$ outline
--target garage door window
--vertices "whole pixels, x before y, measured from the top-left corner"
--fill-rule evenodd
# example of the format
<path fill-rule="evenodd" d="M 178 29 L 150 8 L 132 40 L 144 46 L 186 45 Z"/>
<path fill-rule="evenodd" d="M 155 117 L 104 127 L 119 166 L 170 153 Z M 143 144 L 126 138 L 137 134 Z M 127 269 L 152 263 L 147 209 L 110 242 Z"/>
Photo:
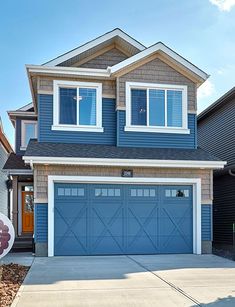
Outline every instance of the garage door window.
<path fill-rule="evenodd" d="M 85 193 L 83 188 L 58 188 L 58 196 L 84 196 Z"/>
<path fill-rule="evenodd" d="M 121 189 L 108 188 L 104 188 L 100 189 L 98 188 L 96 189 L 95 190 L 95 196 L 98 197 L 119 197 L 121 193 L 120 190 Z"/>
<path fill-rule="evenodd" d="M 189 195 L 189 190 L 187 189 L 166 189 L 165 192 L 165 197 L 187 197 L 188 199 Z"/>
<path fill-rule="evenodd" d="M 155 189 L 131 189 L 131 197 L 154 197 L 156 196 L 156 192 Z"/>

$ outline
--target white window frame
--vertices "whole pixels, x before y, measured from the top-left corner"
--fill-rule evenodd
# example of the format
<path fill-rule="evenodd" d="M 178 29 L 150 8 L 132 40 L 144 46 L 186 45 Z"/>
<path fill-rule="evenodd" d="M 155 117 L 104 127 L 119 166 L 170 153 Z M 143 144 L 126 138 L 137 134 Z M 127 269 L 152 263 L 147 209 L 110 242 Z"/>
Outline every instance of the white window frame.
<path fill-rule="evenodd" d="M 102 83 L 84 82 L 67 81 L 61 80 L 54 80 L 53 83 L 53 121 L 52 130 L 69 131 L 74 131 L 97 132 L 103 132 L 104 130 L 102 126 Z M 84 88 L 92 88 L 96 89 L 96 125 L 77 125 L 63 124 L 59 124 L 59 87 L 72 88 L 77 89 L 77 94 L 80 87 Z M 79 117 L 79 107 L 77 107 L 77 121 Z M 76 105 L 78 106 L 79 101 Z"/>
<path fill-rule="evenodd" d="M 37 121 L 35 120 L 22 120 L 21 123 L 21 145 L 20 150 L 25 150 L 28 144 L 26 144 L 26 125 L 29 124 L 35 124 L 35 138 L 37 138 Z"/>
<path fill-rule="evenodd" d="M 190 130 L 188 128 L 188 121 L 187 114 L 188 116 L 187 89 L 187 85 L 180 85 L 158 84 L 153 83 L 131 82 L 126 82 L 126 125 L 124 129 L 125 131 L 140 132 L 147 132 L 168 133 L 172 133 L 189 134 Z M 165 126 L 149 126 L 149 115 L 148 117 L 149 110 L 149 99 L 148 94 L 150 89 L 157 89 L 165 91 L 165 102 L 166 102 L 166 90 L 178 90 L 182 91 L 182 127 L 167 127 L 167 102 L 165 105 Z M 147 126 L 141 125 L 131 125 L 131 89 L 143 89 L 147 90 Z"/>
<path fill-rule="evenodd" d="M 193 226 L 193 254 L 201 254 L 201 245 L 202 241 L 201 236 L 201 178 L 164 178 L 134 177 L 130 178 L 120 177 L 110 177 L 88 176 L 73 176 L 53 175 L 49 175 L 48 178 L 48 256 L 50 257 L 54 256 L 54 189 L 54 183 L 73 183 L 110 184 L 125 184 L 158 185 L 186 185 L 193 186 Z"/>

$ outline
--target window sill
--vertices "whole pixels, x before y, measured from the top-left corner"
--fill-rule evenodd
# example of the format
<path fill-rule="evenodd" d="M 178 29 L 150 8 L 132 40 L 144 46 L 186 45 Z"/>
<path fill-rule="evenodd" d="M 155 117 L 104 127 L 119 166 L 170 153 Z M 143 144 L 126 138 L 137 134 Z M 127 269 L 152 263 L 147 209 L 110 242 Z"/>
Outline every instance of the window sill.
<path fill-rule="evenodd" d="M 129 126 L 125 126 L 124 129 L 124 131 L 131 132 L 143 132 L 160 133 L 167 133 L 184 134 L 190 134 L 190 129 L 184 128 L 178 128 L 162 127 L 164 128 L 156 127 L 151 127 Z"/>
<path fill-rule="evenodd" d="M 69 131 L 86 132 L 104 132 L 104 128 L 102 127 L 86 126 L 76 126 L 54 125 L 50 128 L 53 130 L 58 131 Z"/>

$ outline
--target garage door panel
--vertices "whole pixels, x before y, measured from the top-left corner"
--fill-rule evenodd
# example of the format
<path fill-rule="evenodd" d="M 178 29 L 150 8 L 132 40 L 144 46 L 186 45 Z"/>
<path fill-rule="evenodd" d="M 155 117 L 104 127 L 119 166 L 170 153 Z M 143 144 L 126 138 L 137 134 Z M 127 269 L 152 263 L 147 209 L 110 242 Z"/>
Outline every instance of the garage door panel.
<path fill-rule="evenodd" d="M 79 236 L 79 239 L 75 237 L 72 235 L 68 235 L 66 238 L 66 240 L 58 240 L 61 238 L 57 238 L 56 242 L 55 240 L 56 247 L 55 254 L 58 255 L 64 256 L 67 255 L 73 256 L 74 255 L 85 255 L 89 254 L 89 252 L 87 242 L 87 238 L 85 237 Z"/>
<path fill-rule="evenodd" d="M 90 184 L 55 184 L 55 255 L 94 255 L 117 254 L 145 254 L 168 253 L 192 253 L 193 218 L 192 201 L 192 187 L 188 186 L 167 186 Z"/>
<path fill-rule="evenodd" d="M 96 255 L 100 255 L 119 254 L 124 254 L 125 252 L 123 241 L 123 236 L 105 235 L 107 236 L 92 236 L 91 239 L 91 254 Z"/>

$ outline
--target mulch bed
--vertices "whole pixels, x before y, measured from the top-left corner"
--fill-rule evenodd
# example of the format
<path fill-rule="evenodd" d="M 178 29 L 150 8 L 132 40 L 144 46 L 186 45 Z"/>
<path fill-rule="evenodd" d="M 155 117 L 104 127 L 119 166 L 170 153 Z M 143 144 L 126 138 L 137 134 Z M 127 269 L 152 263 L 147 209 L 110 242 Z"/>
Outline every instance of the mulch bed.
<path fill-rule="evenodd" d="M 16 294 L 20 287 L 29 269 L 29 267 L 11 263 L 11 264 L 4 265 L 0 265 L 0 307 L 9 307 L 12 303 Z"/>

